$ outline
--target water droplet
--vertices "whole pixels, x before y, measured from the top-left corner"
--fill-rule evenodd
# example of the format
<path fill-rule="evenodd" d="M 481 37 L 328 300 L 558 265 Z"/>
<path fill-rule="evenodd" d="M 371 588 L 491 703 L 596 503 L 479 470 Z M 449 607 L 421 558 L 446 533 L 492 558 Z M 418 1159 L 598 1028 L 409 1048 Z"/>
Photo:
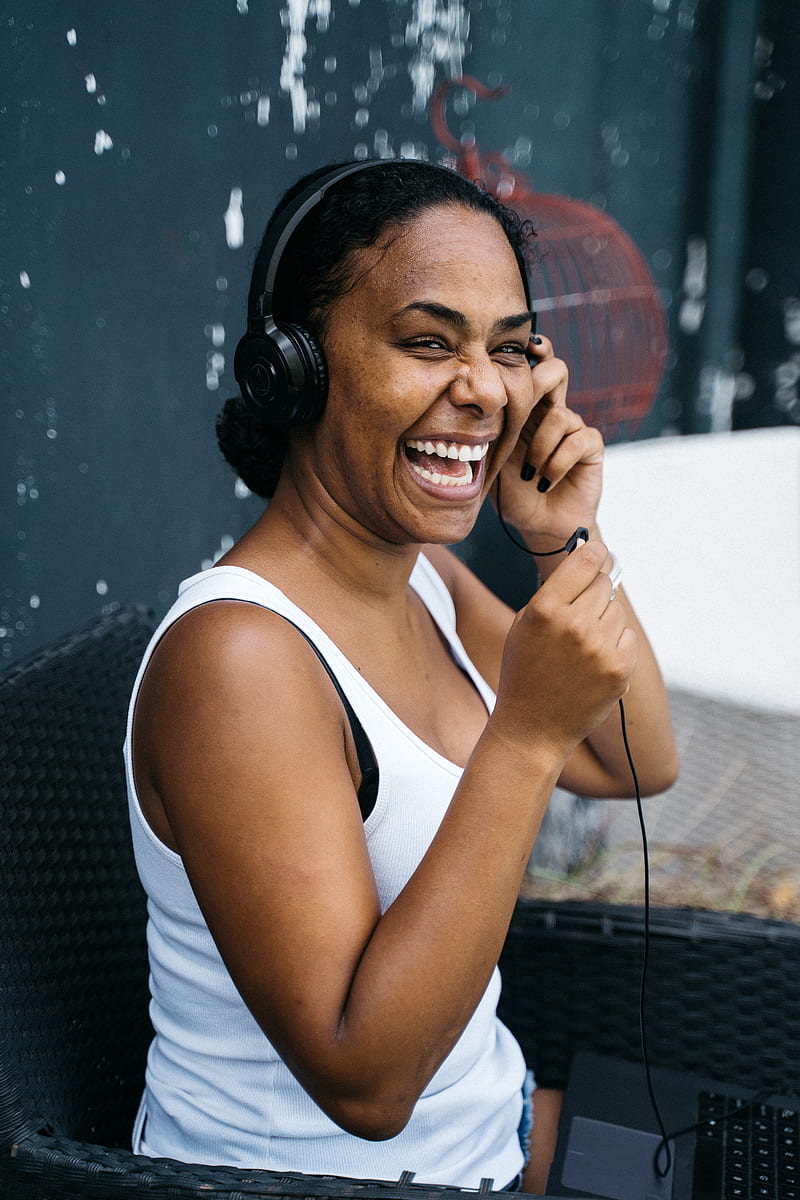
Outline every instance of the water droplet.
<path fill-rule="evenodd" d="M 244 220 L 242 210 L 242 188 L 233 186 L 230 193 L 229 204 L 224 216 L 227 244 L 229 248 L 238 248 L 242 246 L 244 239 Z"/>
<path fill-rule="evenodd" d="M 94 153 L 99 156 L 103 154 L 106 150 L 110 150 L 113 146 L 113 141 L 106 131 L 101 129 L 96 132 L 94 144 Z"/>
<path fill-rule="evenodd" d="M 748 289 L 754 292 L 761 292 L 767 287 L 769 280 L 767 272 L 761 268 L 753 268 L 747 272 L 745 279 L 745 283 Z"/>

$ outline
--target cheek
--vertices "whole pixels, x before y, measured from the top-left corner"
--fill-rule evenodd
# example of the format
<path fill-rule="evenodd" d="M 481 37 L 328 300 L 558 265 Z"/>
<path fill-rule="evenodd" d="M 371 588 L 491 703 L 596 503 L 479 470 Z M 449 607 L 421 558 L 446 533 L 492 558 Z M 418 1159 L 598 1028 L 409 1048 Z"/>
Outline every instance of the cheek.
<path fill-rule="evenodd" d="M 381 436 L 396 437 L 416 419 L 420 405 L 420 392 L 406 364 L 400 370 L 385 356 L 381 361 L 376 358 L 368 363 L 348 362 L 330 372 L 327 407 L 328 420 L 349 430 L 349 435 L 358 438 Z"/>
<path fill-rule="evenodd" d="M 512 432 L 519 433 L 525 425 L 535 408 L 536 404 L 532 380 L 528 378 L 519 381 L 509 389 L 509 401 L 507 409 L 507 423 Z"/>

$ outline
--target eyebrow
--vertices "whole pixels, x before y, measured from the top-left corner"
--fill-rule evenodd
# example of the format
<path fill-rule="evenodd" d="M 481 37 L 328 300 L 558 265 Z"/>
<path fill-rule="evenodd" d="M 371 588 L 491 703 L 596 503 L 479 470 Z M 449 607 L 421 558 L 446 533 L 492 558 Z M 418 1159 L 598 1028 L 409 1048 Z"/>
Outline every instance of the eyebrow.
<path fill-rule="evenodd" d="M 395 314 L 395 318 L 400 317 L 411 311 L 419 311 L 444 321 L 456 328 L 463 331 L 468 327 L 469 322 L 464 313 L 437 302 L 431 301 L 417 301 L 411 303 L 400 310 Z M 534 315 L 531 311 L 526 310 L 520 313 L 510 315 L 499 319 L 492 328 L 493 334 L 511 331 L 533 321 Z"/>

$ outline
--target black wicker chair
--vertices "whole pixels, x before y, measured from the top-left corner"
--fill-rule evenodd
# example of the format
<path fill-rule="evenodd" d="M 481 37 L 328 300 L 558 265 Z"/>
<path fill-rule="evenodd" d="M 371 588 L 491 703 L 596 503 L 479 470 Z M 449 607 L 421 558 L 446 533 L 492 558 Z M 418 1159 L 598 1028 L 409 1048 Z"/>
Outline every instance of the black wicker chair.
<path fill-rule="evenodd" d="M 0 680 L 0 1163 L 0 1195 L 11 1200 L 162 1198 L 271 1196 L 419 1200 L 463 1190 L 418 1187 L 408 1175 L 393 1183 L 212 1167 L 135 1156 L 126 1148 L 142 1086 L 145 1054 L 149 1039 L 144 899 L 132 860 L 121 755 L 128 692 L 153 621 L 145 610 L 132 605 L 94 623 L 7 670 Z M 654 913 L 649 994 L 650 1040 L 654 1061 L 688 1066 L 719 1077 L 740 1077 L 781 1090 L 800 1076 L 800 931 L 791 924 L 676 910 Z M 638 1059 L 638 995 L 642 948 L 642 911 L 589 904 L 528 903 L 519 904 L 504 951 L 504 1016 L 516 1033 L 542 1084 L 563 1085 L 573 1051 L 582 1047 Z"/>

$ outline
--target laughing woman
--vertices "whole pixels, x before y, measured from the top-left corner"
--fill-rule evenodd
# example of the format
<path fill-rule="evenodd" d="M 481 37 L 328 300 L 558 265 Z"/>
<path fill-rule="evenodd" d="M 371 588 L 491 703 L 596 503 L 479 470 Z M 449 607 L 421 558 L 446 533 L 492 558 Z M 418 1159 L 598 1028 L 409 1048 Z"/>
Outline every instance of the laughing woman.
<path fill-rule="evenodd" d="M 595 525 L 603 468 L 602 438 L 566 406 L 567 370 L 546 339 L 532 337 L 525 225 L 483 190 L 443 167 L 401 161 L 351 164 L 304 179 L 277 206 L 255 264 L 246 333 L 235 360 L 242 395 L 227 404 L 217 428 L 225 456 L 252 491 L 271 499 L 258 521 L 215 567 L 187 581 L 148 649 L 134 690 L 126 748 L 132 825 L 139 870 L 149 897 L 153 1040 L 133 1146 L 138 1152 L 193 1161 L 384 1179 L 412 1170 L 420 1182 L 475 1187 L 484 1176 L 518 1187 L 526 1156 L 519 1137 L 525 1066 L 515 1039 L 497 1019 L 498 958 L 537 831 L 555 785 L 598 798 L 631 792 L 616 705 L 624 694 L 630 738 L 643 793 L 663 790 L 675 778 L 676 758 L 664 689 L 652 652 L 624 593 L 608 578 L 612 560 Z M 591 535 L 574 553 L 540 558 L 543 584 L 524 609 L 514 615 L 446 547 L 468 535 L 502 472 L 502 511 L 533 552 L 559 550 L 579 525 Z M 541 1187 L 548 1153 L 536 1151 L 523 1187 Z"/>

